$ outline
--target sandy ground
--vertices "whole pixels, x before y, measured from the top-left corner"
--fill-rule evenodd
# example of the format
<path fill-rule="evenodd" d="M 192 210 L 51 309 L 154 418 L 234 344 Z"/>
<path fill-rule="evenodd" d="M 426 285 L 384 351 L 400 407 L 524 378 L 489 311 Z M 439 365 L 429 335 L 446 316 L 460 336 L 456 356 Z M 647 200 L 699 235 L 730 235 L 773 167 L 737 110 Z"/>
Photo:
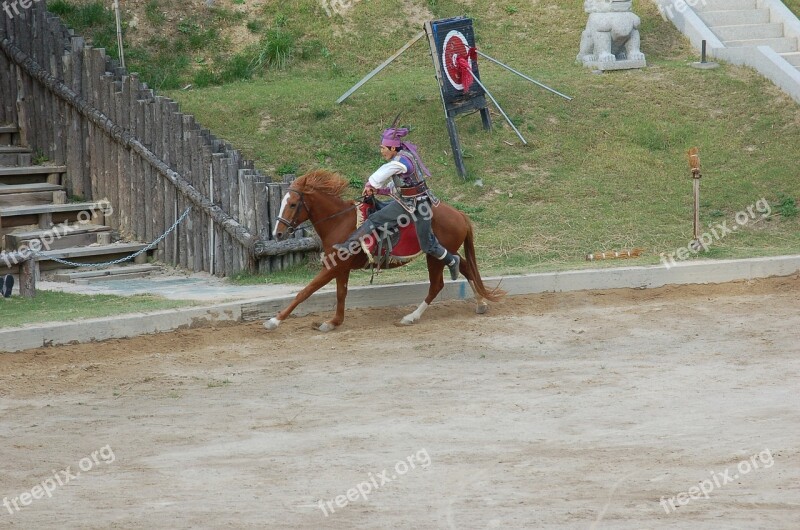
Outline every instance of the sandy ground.
<path fill-rule="evenodd" d="M 408 309 L 350 311 L 344 327 L 327 335 L 311 330 L 312 316 L 291 319 L 272 335 L 254 323 L 0 356 L 0 491 L 0 528 L 697 528 L 799 528 L 800 517 L 800 277 L 713 286 L 550 294 L 510 298 L 478 317 L 465 302 L 435 304 L 414 329 L 380 325 L 398 321 Z"/>

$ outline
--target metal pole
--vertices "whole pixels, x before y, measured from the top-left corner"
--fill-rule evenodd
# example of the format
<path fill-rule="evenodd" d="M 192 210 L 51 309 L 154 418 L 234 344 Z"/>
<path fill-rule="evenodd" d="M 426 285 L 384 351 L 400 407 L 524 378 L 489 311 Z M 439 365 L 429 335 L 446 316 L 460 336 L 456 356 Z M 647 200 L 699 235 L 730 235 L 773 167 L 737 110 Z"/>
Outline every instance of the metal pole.
<path fill-rule="evenodd" d="M 525 79 L 553 93 L 566 99 L 571 101 L 573 98 L 565 95 L 521 73 L 509 66 L 479 51 L 477 51 L 478 54 L 487 59 Z"/>
<path fill-rule="evenodd" d="M 705 64 L 706 62 L 706 40 L 702 40 L 701 53 L 701 63 Z"/>
<path fill-rule="evenodd" d="M 509 124 L 515 132 L 525 146 L 527 142 L 500 106 L 496 100 L 475 75 L 473 80 L 482 88 L 492 101 Z"/>
<path fill-rule="evenodd" d="M 425 35 L 425 32 L 420 32 L 415 36 L 393 55 L 368 74 L 349 90 L 336 101 L 337 105 L 341 103 L 359 88 L 392 62 L 412 45 Z"/>
<path fill-rule="evenodd" d="M 125 68 L 124 50 L 122 33 L 121 24 L 121 16 L 120 11 L 119 0 L 115 0 L 113 5 L 115 12 L 117 38 L 118 50 L 120 62 L 120 67 Z"/>

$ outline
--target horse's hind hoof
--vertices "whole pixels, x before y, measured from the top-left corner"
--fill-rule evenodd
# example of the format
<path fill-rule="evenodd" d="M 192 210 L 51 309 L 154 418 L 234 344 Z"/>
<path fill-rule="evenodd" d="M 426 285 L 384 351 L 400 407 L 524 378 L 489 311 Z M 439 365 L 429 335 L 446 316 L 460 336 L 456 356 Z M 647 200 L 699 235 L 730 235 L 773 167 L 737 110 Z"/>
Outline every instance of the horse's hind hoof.
<path fill-rule="evenodd" d="M 484 303 L 483 304 L 479 304 L 476 308 L 476 314 L 484 314 L 488 311 L 489 305 Z"/>
<path fill-rule="evenodd" d="M 325 332 L 329 332 L 334 330 L 338 327 L 328 322 L 324 322 L 320 324 L 315 324 L 314 326 L 318 331 Z"/>
<path fill-rule="evenodd" d="M 277 329 L 281 322 L 281 321 L 274 318 L 274 317 L 270 319 L 265 321 L 263 325 L 265 329 L 269 331 L 273 331 Z"/>

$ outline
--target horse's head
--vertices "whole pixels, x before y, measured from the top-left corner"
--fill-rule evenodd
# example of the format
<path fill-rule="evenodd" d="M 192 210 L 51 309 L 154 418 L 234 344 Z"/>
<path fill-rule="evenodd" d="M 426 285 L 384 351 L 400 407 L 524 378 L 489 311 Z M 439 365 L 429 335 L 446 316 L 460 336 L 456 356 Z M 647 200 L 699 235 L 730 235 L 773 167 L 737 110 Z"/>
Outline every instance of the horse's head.
<path fill-rule="evenodd" d="M 348 181 L 336 174 L 326 170 L 315 170 L 304 175 L 295 180 L 282 200 L 280 212 L 276 218 L 277 222 L 272 236 L 280 241 L 292 236 L 299 225 L 308 220 L 315 222 L 312 218 L 312 207 L 317 219 L 329 219 L 342 209 L 342 200 L 340 196 L 348 185 Z M 324 234 L 319 232 L 320 238 Z"/>
<path fill-rule="evenodd" d="M 273 236 L 276 240 L 281 241 L 292 236 L 299 225 L 309 219 L 309 210 L 304 197 L 304 193 L 293 188 L 289 188 L 282 200 L 281 206 L 279 214 L 276 218 L 277 222 L 273 232 Z"/>

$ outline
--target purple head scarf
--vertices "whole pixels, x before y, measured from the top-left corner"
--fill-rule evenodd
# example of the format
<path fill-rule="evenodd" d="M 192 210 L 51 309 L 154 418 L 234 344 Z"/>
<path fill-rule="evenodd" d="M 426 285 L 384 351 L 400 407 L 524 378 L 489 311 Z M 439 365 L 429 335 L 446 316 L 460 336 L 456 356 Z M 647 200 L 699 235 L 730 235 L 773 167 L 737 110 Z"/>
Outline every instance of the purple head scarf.
<path fill-rule="evenodd" d="M 391 128 L 383 130 L 381 145 L 388 147 L 393 147 L 406 150 L 412 153 L 423 172 L 426 176 L 430 177 L 431 173 L 422 161 L 417 151 L 417 146 L 409 142 L 405 142 L 400 140 L 409 134 L 409 129 L 405 128 Z"/>

